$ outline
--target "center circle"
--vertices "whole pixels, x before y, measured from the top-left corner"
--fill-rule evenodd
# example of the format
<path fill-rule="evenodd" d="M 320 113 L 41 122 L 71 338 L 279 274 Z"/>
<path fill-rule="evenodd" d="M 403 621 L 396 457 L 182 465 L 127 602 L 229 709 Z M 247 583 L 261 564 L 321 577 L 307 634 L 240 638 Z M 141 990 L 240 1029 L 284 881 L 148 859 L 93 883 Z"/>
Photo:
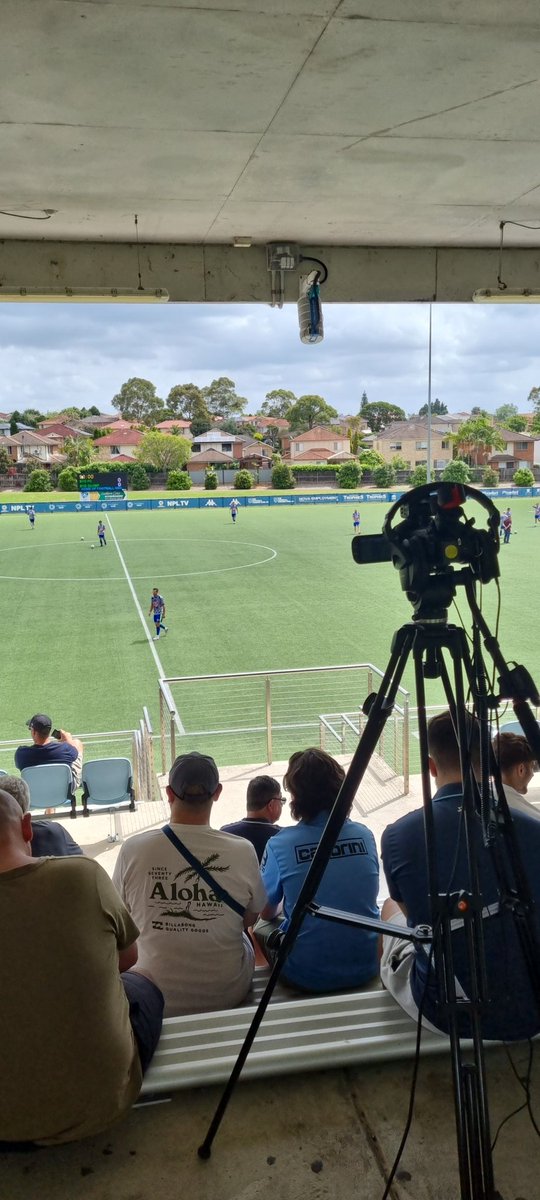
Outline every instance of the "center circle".
<path fill-rule="evenodd" d="M 177 547 L 189 541 L 198 545 L 215 544 L 234 548 L 242 546 L 265 552 L 264 556 L 252 561 L 231 566 L 164 573 L 158 570 L 148 574 L 131 574 L 126 565 L 126 571 L 132 581 L 154 580 L 158 573 L 161 580 L 222 573 L 249 569 L 269 562 L 277 557 L 277 550 L 263 544 L 240 541 L 236 538 L 234 542 L 218 539 L 176 538 L 127 538 L 120 544 L 120 548 L 130 542 L 155 544 L 160 542 L 173 543 Z M 96 577 L 92 576 L 35 576 L 7 575 L 0 571 L 0 579 L 27 582 L 63 582 L 104 583 L 125 581 L 126 575 Z M 39 544 L 39 548 L 63 548 L 71 546 L 82 547 L 80 541 Z M 0 547 L 0 554 L 23 550 L 33 549 L 33 545 Z M 88 549 L 90 544 L 87 540 L 81 549 Z M 113 549 L 113 542 L 110 540 L 110 548 Z"/>

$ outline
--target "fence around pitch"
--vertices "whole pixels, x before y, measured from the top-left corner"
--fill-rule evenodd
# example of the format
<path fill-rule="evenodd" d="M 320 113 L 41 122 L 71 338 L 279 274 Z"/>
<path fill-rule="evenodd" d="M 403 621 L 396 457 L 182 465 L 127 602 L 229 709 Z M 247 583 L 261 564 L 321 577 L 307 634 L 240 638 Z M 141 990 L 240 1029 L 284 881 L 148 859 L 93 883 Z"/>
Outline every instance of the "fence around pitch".
<path fill-rule="evenodd" d="M 383 673 L 371 663 L 198 676 L 161 678 L 159 684 L 162 768 L 165 772 L 177 754 L 195 750 L 210 754 L 222 765 L 269 763 L 286 760 L 296 749 L 322 744 L 321 719 L 327 713 L 355 714 L 356 725 L 366 720 L 362 713 L 363 703 L 382 679 Z M 390 733 L 382 738 L 389 764 L 398 774 L 408 775 L 408 693 L 400 687 L 400 705 Z M 349 752 L 340 750 L 329 742 L 328 752 Z"/>

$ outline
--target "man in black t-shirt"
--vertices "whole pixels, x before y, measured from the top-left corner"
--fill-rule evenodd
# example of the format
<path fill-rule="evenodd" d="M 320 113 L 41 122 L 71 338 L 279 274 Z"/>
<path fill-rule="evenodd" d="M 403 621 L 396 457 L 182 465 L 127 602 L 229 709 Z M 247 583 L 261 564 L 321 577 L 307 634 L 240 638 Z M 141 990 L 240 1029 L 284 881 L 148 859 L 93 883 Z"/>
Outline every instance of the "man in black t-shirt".
<path fill-rule="evenodd" d="M 260 862 L 268 840 L 280 831 L 280 826 L 276 823 L 279 819 L 283 806 L 286 802 L 281 793 L 280 785 L 276 779 L 265 775 L 255 777 L 249 782 L 247 790 L 247 815 L 242 820 L 222 826 L 222 831 L 246 838 L 253 844 Z"/>

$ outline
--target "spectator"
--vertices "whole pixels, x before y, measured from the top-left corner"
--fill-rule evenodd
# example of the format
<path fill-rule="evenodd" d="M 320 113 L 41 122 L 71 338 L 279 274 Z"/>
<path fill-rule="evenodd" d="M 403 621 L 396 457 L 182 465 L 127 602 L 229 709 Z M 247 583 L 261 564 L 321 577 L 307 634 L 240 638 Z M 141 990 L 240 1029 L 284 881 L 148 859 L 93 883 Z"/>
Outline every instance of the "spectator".
<path fill-rule="evenodd" d="M 50 1144 L 69 1142 L 100 1132 L 125 1113 L 138 1096 L 143 1073 L 151 1058 L 160 1033 L 163 997 L 152 983 L 126 969 L 136 963 L 138 930 L 104 870 L 91 858 L 30 858 L 31 816 L 23 813 L 13 796 L 0 790 L 0 952 L 2 999 L 2 1088 L 0 1092 L 0 1139 L 4 1142 Z"/>
<path fill-rule="evenodd" d="M 260 863 L 268 840 L 280 831 L 280 826 L 276 824 L 281 814 L 283 806 L 286 802 L 281 793 L 279 783 L 272 777 L 263 775 L 252 778 L 247 786 L 247 815 L 239 821 L 221 826 L 222 831 L 246 838 L 253 844 Z"/>
<path fill-rule="evenodd" d="M 32 766 L 60 763 L 68 763 L 71 768 L 74 786 L 79 788 L 81 780 L 83 749 L 82 742 L 67 731 L 59 729 L 54 732 L 59 735 L 58 739 L 51 737 L 52 722 L 49 716 L 37 713 L 27 723 L 33 742 L 32 746 L 19 746 L 15 753 L 15 765 L 19 771 Z"/>
<path fill-rule="evenodd" d="M 540 1016 L 509 905 L 499 906 L 499 887 L 492 854 L 484 845 L 480 817 L 472 821 L 471 844 L 477 864 L 484 919 L 483 928 L 488 1003 L 483 1018 L 483 1035 L 490 1040 L 522 1040 L 540 1033 Z M 438 786 L 431 804 L 436 846 L 436 876 L 438 892 L 469 890 L 464 823 L 462 817 L 462 787 L 459 750 L 450 713 L 446 711 L 432 718 L 428 724 L 429 769 Z M 383 906 L 382 919 L 413 927 L 431 922 L 423 808 L 413 811 L 385 829 L 382 839 L 382 858 L 391 897 Z M 416 1020 L 420 1003 L 428 1024 L 447 1033 L 447 1018 L 437 1005 L 438 991 L 434 968 L 429 969 L 426 952 L 397 937 L 384 937 L 380 972 L 384 984 L 406 1011 Z M 540 860 L 540 823 L 517 810 L 513 815 L 513 828 L 536 907 L 540 902 L 540 880 L 537 867 Z M 465 997 L 471 994 L 471 973 L 464 928 L 460 923 L 452 929 L 453 966 L 459 990 Z M 479 725 L 470 721 L 472 767 L 479 771 Z M 471 1033 L 468 1013 L 462 1007 L 458 1026 L 465 1037 Z M 503 863 L 507 859 L 508 849 L 502 834 L 498 845 Z M 533 917 L 539 934 L 538 917 Z"/>
<path fill-rule="evenodd" d="M 32 857 L 37 858 L 51 856 L 58 857 L 83 855 L 82 849 L 62 825 L 52 822 L 32 819 L 31 826 L 32 835 L 30 845 Z M 0 779 L 1 789 L 15 798 L 23 814 L 29 811 L 30 805 L 30 790 L 25 780 L 14 776 L 2 776 Z"/>
<path fill-rule="evenodd" d="M 537 768 L 535 755 L 524 736 L 502 730 L 495 738 L 493 742 L 493 748 L 500 767 L 501 776 L 507 801 L 512 812 L 519 810 L 540 819 L 540 811 L 529 801 L 525 798 L 529 785 Z"/>
<path fill-rule="evenodd" d="M 291 813 L 299 824 L 284 829 L 267 843 L 260 870 L 270 901 L 253 931 L 269 961 L 275 959 L 282 931 L 287 930 L 293 909 L 330 812 L 345 776 L 343 768 L 324 751 L 314 748 L 292 754 L 283 783 L 291 795 Z M 361 986 L 378 973 L 378 935 L 306 915 L 285 965 L 286 982 L 308 991 L 321 992 Z M 343 825 L 315 898 L 321 904 L 377 919 L 378 861 L 374 837 L 366 826 L 347 817 Z M 278 915 L 283 902 L 283 914 Z"/>
<path fill-rule="evenodd" d="M 156 982 L 165 996 L 165 1016 L 227 1008 L 240 1004 L 250 989 L 254 966 L 254 949 L 245 931 L 252 924 L 266 900 L 255 851 L 246 839 L 234 838 L 210 827 L 210 814 L 222 791 L 215 760 L 196 752 L 178 756 L 170 770 L 167 793 L 171 809 L 171 824 L 136 835 L 122 845 L 115 868 L 114 882 L 140 929 L 138 970 Z"/>

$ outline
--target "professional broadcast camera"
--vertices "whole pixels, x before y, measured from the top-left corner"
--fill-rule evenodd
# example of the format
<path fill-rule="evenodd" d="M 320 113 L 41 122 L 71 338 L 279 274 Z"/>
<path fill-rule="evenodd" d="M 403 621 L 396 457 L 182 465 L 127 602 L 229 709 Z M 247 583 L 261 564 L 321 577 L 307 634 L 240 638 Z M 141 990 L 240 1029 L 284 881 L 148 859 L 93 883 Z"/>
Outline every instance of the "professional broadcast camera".
<path fill-rule="evenodd" d="M 400 574 L 401 585 L 414 609 L 414 620 L 421 621 L 445 620 L 448 607 L 455 594 L 456 585 L 472 578 L 484 584 L 498 577 L 499 513 L 494 504 L 481 492 L 468 486 L 454 483 L 430 483 L 412 490 L 394 504 L 385 517 L 382 534 L 355 536 L 352 542 L 353 557 L 358 564 L 391 561 Z M 462 507 L 467 498 L 476 500 L 488 513 L 488 529 L 476 530 L 474 517 L 467 518 Z M 454 572 L 457 563 L 467 567 L 465 572 Z M 393 525 L 397 513 L 403 519 Z"/>

